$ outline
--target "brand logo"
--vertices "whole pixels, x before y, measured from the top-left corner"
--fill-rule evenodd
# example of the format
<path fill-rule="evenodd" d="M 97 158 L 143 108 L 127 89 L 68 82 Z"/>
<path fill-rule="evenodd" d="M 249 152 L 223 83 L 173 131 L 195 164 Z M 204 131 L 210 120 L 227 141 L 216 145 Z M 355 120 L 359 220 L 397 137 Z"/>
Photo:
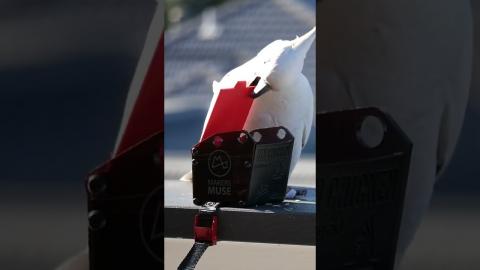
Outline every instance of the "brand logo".
<path fill-rule="evenodd" d="M 230 196 L 232 191 L 231 182 L 230 180 L 209 179 L 208 182 L 208 195 L 213 195 Z"/>
<path fill-rule="evenodd" d="M 208 166 L 210 173 L 217 177 L 223 177 L 227 175 L 230 171 L 231 169 L 231 160 L 229 155 L 224 151 L 220 150 L 216 150 L 209 155 L 208 164 Z"/>

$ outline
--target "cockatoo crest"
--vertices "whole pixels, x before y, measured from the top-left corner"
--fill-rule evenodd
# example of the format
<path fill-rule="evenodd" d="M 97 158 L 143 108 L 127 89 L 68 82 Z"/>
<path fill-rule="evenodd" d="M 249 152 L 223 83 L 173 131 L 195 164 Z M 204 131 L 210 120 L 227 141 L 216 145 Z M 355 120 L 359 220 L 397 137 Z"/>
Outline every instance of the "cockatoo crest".
<path fill-rule="evenodd" d="M 290 87 L 295 80 L 302 71 L 306 55 L 315 39 L 316 28 L 314 28 L 301 37 L 297 37 L 293 40 L 276 40 L 269 44 L 260 51 L 254 59 L 250 60 L 255 62 L 257 72 L 255 77 L 260 76 L 261 80 L 253 92 L 257 93 L 262 90 L 264 84 L 270 86 L 272 90 L 286 89 L 285 85 Z"/>

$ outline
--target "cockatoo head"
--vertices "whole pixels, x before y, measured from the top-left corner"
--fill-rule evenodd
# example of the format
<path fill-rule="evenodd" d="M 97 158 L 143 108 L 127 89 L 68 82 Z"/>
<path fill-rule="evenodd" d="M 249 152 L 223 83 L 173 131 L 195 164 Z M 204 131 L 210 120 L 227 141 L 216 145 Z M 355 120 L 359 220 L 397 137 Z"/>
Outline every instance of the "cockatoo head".
<path fill-rule="evenodd" d="M 315 33 L 316 29 L 315 27 L 304 35 L 293 40 L 276 40 L 269 44 L 260 51 L 254 59 L 255 62 L 258 67 L 255 75 L 261 78 L 255 88 L 254 92 L 257 96 L 261 92 L 265 91 L 265 88 L 270 88 L 273 90 L 279 90 L 291 87 L 293 83 L 302 71 L 306 55 L 315 39 Z"/>

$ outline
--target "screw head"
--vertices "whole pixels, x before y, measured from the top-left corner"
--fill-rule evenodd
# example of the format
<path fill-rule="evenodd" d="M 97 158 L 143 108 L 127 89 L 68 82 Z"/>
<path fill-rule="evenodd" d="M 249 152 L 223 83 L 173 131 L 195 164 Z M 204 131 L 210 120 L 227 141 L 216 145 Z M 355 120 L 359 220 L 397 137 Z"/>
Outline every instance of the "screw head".
<path fill-rule="evenodd" d="M 101 211 L 97 210 L 93 210 L 88 213 L 89 228 L 93 231 L 97 231 L 103 229 L 106 225 L 106 219 L 104 215 Z"/>
<path fill-rule="evenodd" d="M 193 147 L 191 151 L 192 153 L 193 158 L 194 157 L 198 155 L 199 153 L 199 149 L 195 147 L 194 148 Z"/>
<path fill-rule="evenodd" d="M 218 148 L 219 147 L 221 146 L 223 142 L 223 138 L 219 136 L 216 136 L 214 137 L 212 142 L 214 146 Z"/>
<path fill-rule="evenodd" d="M 257 143 L 261 141 L 262 137 L 262 134 L 260 132 L 256 131 L 252 134 L 252 136 L 253 140 Z"/>
<path fill-rule="evenodd" d="M 361 145 L 367 148 L 372 149 L 378 147 L 383 141 L 386 131 L 386 127 L 383 121 L 379 118 L 373 115 L 369 115 L 364 118 L 359 127 L 356 135 L 358 140 Z"/>
<path fill-rule="evenodd" d="M 277 131 L 277 135 L 276 133 L 278 139 L 283 140 L 285 138 L 287 133 L 286 133 L 285 129 L 281 128 Z"/>
<path fill-rule="evenodd" d="M 103 193 L 104 193 L 107 188 L 106 177 L 98 174 L 92 174 L 88 179 L 87 187 L 89 192 L 92 196 L 97 196 Z"/>
<path fill-rule="evenodd" d="M 242 144 L 248 141 L 248 134 L 247 134 L 244 132 L 242 132 L 237 139 L 238 142 Z"/>
<path fill-rule="evenodd" d="M 251 162 L 249 161 L 244 161 L 244 167 L 247 168 L 251 168 L 252 166 Z"/>

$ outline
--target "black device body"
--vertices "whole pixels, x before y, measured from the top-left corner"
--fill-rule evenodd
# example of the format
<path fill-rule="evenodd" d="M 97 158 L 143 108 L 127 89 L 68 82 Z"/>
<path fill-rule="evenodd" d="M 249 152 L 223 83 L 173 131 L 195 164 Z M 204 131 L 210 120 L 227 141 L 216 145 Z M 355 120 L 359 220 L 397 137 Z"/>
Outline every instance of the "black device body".
<path fill-rule="evenodd" d="M 239 131 L 216 134 L 195 145 L 192 151 L 193 195 L 195 204 L 200 205 L 208 201 L 220 202 L 224 205 L 241 206 L 259 205 L 269 202 L 277 203 L 283 201 L 287 188 L 294 137 L 283 126 L 256 130 L 249 133 L 245 131 Z"/>
<path fill-rule="evenodd" d="M 409 167 L 412 145 L 408 138 L 389 116 L 375 108 L 366 108 L 345 111 L 317 114 L 316 123 L 318 128 L 316 142 L 317 212 L 317 239 L 316 258 L 319 269 L 335 270 L 346 269 L 391 270 L 394 266 L 395 256 Z"/>
<path fill-rule="evenodd" d="M 121 269 L 163 269 L 163 197 L 163 189 L 164 185 L 163 174 L 163 133 L 158 133 L 129 149 L 92 172 L 86 182 L 88 197 L 89 239 L 89 250 L 90 270 Z"/>

